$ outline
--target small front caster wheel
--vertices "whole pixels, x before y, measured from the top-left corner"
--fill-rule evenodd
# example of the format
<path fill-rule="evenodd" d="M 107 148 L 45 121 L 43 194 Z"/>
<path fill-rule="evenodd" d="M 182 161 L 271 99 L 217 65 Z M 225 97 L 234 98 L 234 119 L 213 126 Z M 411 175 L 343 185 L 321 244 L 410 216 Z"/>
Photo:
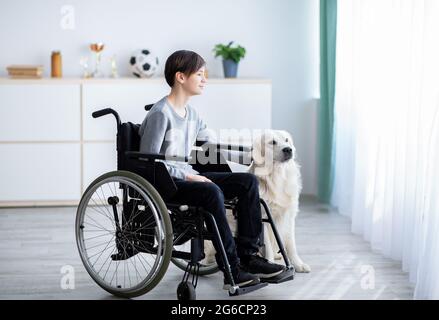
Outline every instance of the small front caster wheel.
<path fill-rule="evenodd" d="M 178 300 L 183 301 L 196 300 L 196 292 L 194 287 L 192 283 L 186 282 L 181 282 L 178 287 L 177 290 L 177 296 Z"/>

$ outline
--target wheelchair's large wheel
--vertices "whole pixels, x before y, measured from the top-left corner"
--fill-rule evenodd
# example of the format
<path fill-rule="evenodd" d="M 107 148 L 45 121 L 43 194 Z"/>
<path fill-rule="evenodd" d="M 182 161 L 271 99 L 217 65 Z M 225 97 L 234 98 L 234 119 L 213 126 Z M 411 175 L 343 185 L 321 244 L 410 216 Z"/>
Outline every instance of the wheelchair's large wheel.
<path fill-rule="evenodd" d="M 80 256 L 87 271 L 96 283 L 108 292 L 121 297 L 135 297 L 146 293 L 156 286 L 167 271 L 172 254 L 173 234 L 171 222 L 166 206 L 161 197 L 154 187 L 143 178 L 136 174 L 125 171 L 114 171 L 103 175 L 96 179 L 87 189 L 82 197 L 77 211 L 76 224 L 76 240 Z"/>
<path fill-rule="evenodd" d="M 204 275 L 208 275 L 213 274 L 218 272 L 219 270 L 218 266 L 216 262 L 215 262 L 211 264 L 206 264 L 200 263 L 199 273 L 198 274 L 202 276 Z M 172 263 L 182 270 L 185 271 L 188 262 L 184 260 L 180 259 L 172 258 Z M 193 272 L 191 269 L 190 273 L 193 274 Z"/>
<path fill-rule="evenodd" d="M 208 275 L 213 274 L 219 271 L 219 270 L 218 266 L 216 262 L 208 263 L 204 264 L 203 262 L 200 262 L 200 265 L 198 274 L 202 276 L 204 275 Z M 173 264 L 183 271 L 185 271 L 188 263 L 188 261 L 181 259 L 176 258 L 172 258 L 171 260 Z M 181 245 L 174 247 L 176 250 L 190 252 L 190 241 L 187 242 Z M 190 272 L 192 275 L 195 269 L 191 269 Z"/>

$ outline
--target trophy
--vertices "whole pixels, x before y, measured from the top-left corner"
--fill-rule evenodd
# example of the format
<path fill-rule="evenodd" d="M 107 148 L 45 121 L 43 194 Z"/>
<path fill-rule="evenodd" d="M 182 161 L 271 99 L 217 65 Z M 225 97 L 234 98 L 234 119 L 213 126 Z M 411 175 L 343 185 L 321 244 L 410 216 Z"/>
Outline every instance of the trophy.
<path fill-rule="evenodd" d="M 85 78 L 90 78 L 91 76 L 91 75 L 88 69 L 88 61 L 89 61 L 88 57 L 83 56 L 80 58 L 80 62 L 79 62 L 81 66 L 83 71 L 82 73 L 82 77 Z"/>
<path fill-rule="evenodd" d="M 102 77 L 103 75 L 100 69 L 101 55 L 102 51 L 104 48 L 104 44 L 102 43 L 94 43 L 90 44 L 90 46 L 91 51 L 95 54 L 95 70 L 92 72 L 91 77 L 95 78 L 98 77 Z"/>

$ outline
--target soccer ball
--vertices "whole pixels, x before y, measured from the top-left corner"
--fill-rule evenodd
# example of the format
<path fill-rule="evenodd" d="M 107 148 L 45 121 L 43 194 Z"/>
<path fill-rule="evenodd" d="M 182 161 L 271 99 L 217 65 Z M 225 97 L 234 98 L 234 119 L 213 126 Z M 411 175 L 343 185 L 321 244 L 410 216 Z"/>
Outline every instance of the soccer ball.
<path fill-rule="evenodd" d="M 131 56 L 130 61 L 130 66 L 132 74 L 140 78 L 149 78 L 153 76 L 158 69 L 159 63 L 158 57 L 151 53 L 151 51 L 147 49 L 136 50 Z"/>

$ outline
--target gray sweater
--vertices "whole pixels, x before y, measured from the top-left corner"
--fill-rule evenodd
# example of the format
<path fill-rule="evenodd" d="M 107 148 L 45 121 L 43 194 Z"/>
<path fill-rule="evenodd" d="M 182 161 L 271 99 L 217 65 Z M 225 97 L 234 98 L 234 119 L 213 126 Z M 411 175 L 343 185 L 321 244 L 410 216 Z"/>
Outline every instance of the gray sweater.
<path fill-rule="evenodd" d="M 213 134 L 208 130 L 206 125 L 199 116 L 195 109 L 188 105 L 186 107 L 186 117 L 180 117 L 169 103 L 166 96 L 152 106 L 140 128 L 139 133 L 141 137 L 140 146 L 140 152 L 145 153 L 149 153 L 162 154 L 168 156 L 190 156 L 191 150 L 196 140 L 203 140 L 213 142 L 216 140 Z M 171 176 L 180 179 L 185 179 L 186 174 L 198 174 L 189 163 L 166 160 L 164 162 L 169 171 Z"/>

